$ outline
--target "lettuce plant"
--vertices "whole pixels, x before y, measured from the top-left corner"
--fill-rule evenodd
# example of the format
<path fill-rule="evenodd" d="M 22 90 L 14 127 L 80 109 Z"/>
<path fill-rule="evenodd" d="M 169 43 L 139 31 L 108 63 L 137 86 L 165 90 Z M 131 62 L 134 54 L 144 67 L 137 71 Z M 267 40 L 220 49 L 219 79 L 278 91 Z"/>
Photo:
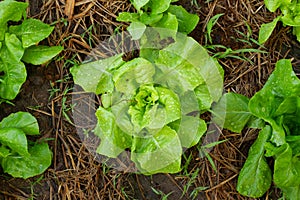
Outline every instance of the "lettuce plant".
<path fill-rule="evenodd" d="M 49 60 L 62 51 L 62 47 L 58 46 L 51 47 L 39 45 L 37 43 L 48 37 L 53 30 L 53 27 L 35 19 L 27 19 L 25 16 L 28 4 L 11 0 L 5 0 L 0 2 L 0 99 L 9 100 L 13 100 L 17 95 L 22 85 L 25 81 L 27 76 L 24 62 L 36 65 L 42 64 Z M 23 17 L 23 21 L 21 21 Z"/>
<path fill-rule="evenodd" d="M 5 0 L 0 3 L 0 103 L 9 100 L 13 100 L 17 95 L 23 83 L 25 82 L 27 74 L 24 62 L 36 65 L 42 64 L 49 60 L 62 51 L 62 46 L 52 47 L 37 45 L 37 43 L 48 37 L 54 28 L 36 19 L 26 19 L 26 9 L 29 4 L 10 0 Z M 46 142 L 34 143 L 27 140 L 27 135 L 39 135 L 39 129 L 37 121 L 31 114 L 26 112 L 20 112 L 12 114 L 5 118 L 0 123 L 0 164 L 5 172 L 8 173 L 14 177 L 27 178 L 43 173 L 51 164 L 52 154 Z M 22 18 L 24 18 L 21 23 Z"/>
<path fill-rule="evenodd" d="M 129 61 L 123 61 L 123 53 L 107 58 L 73 67 L 71 71 L 75 83 L 79 85 L 87 92 L 91 92 L 101 96 L 102 105 L 97 109 L 96 114 L 98 122 L 93 133 L 101 139 L 96 152 L 102 155 L 112 158 L 121 157 L 125 151 L 130 151 L 131 159 L 139 171 L 145 174 L 164 173 L 175 173 L 180 171 L 181 159 L 183 148 L 188 148 L 198 143 L 206 129 L 206 123 L 200 118 L 200 114 L 208 110 L 213 102 L 218 100 L 221 96 L 223 84 L 223 70 L 217 62 L 209 56 L 205 49 L 187 35 L 195 28 L 199 20 L 198 16 L 188 13 L 183 7 L 172 5 L 173 0 L 131 0 L 132 4 L 136 8 L 137 13 L 124 12 L 119 14 L 117 20 L 131 23 L 127 29 L 131 36 L 131 39 L 138 43 L 139 56 Z"/>
<path fill-rule="evenodd" d="M 176 2 L 178 0 L 130 0 L 137 11 L 137 13 L 121 12 L 117 18 L 117 20 L 124 22 L 131 22 L 127 30 L 131 33 L 133 39 L 139 39 L 143 34 L 147 26 L 158 28 L 164 28 L 166 33 L 166 30 L 173 31 L 173 33 L 179 32 L 183 33 L 188 34 L 195 28 L 200 18 L 196 15 L 188 13 L 182 6 L 171 5 L 172 2 Z"/>
<path fill-rule="evenodd" d="M 223 70 L 218 63 L 207 54 L 206 50 L 190 37 L 183 34 L 177 34 L 175 41 L 162 49 L 155 50 L 156 55 L 149 60 L 144 57 L 138 57 L 128 61 L 122 60 L 122 54 L 73 67 L 71 71 L 75 83 L 79 85 L 86 91 L 101 95 L 102 104 L 95 113 L 98 120 L 94 133 L 101 140 L 96 152 L 105 156 L 113 158 L 120 156 L 126 150 L 130 150 L 132 160 L 140 171 L 145 174 L 164 173 L 174 173 L 180 171 L 181 157 L 184 148 L 188 148 L 198 143 L 201 137 L 206 132 L 206 123 L 200 118 L 200 114 L 208 110 L 213 102 L 218 100 L 221 96 L 223 84 Z"/>
<path fill-rule="evenodd" d="M 172 2 L 176 2 L 178 0 L 164 0 L 160 1 L 154 0 L 133 0 L 131 1 L 138 13 L 122 12 L 120 13 L 117 18 L 118 21 L 127 22 L 131 22 L 127 30 L 130 34 L 133 40 L 140 40 L 140 57 L 142 57 L 153 62 L 156 58 L 158 54 L 158 50 L 163 48 L 167 46 L 172 41 L 176 40 L 176 36 L 178 32 L 182 34 L 188 34 L 194 30 L 197 25 L 199 21 L 199 17 L 197 15 L 189 13 L 181 6 L 175 5 L 171 5 Z M 153 27 L 152 29 L 148 27 Z"/>
<path fill-rule="evenodd" d="M 32 115 L 26 112 L 19 112 L 10 115 L 2 120 L 0 123 L 0 164 L 5 172 L 15 177 L 26 178 L 32 177 L 42 173 L 51 165 L 52 154 L 46 142 L 38 142 L 34 143 L 28 140 L 26 136 L 33 136 L 39 134 L 39 129 L 37 121 Z"/>
<path fill-rule="evenodd" d="M 300 2 L 297 0 L 266 0 L 264 1 L 266 6 L 269 11 L 274 12 L 278 9 L 280 9 L 282 13 L 281 15 L 276 18 L 271 22 L 266 24 L 263 24 L 259 32 L 259 42 L 262 43 L 266 42 L 271 35 L 278 22 L 280 21 L 282 22 L 284 26 L 292 26 L 293 28 L 293 33 L 297 38 L 298 41 L 300 41 Z"/>
<path fill-rule="evenodd" d="M 300 81 L 293 71 L 291 61 L 283 59 L 277 62 L 275 69 L 262 89 L 253 96 L 250 100 L 244 96 L 232 93 L 225 94 L 217 105 L 214 110 L 215 114 L 214 121 L 220 124 L 224 124 L 224 127 L 232 131 L 239 132 L 246 126 L 263 129 L 259 133 L 258 137 L 250 149 L 248 155 L 247 159 L 239 175 L 237 187 L 238 192 L 246 196 L 256 198 L 261 197 L 269 188 L 273 179 L 274 184 L 283 191 L 284 196 L 288 199 L 294 200 L 299 199 L 300 193 L 300 161 L 299 157 L 300 153 Z M 274 164 L 271 168 L 265 159 L 271 156 L 274 160 Z"/>

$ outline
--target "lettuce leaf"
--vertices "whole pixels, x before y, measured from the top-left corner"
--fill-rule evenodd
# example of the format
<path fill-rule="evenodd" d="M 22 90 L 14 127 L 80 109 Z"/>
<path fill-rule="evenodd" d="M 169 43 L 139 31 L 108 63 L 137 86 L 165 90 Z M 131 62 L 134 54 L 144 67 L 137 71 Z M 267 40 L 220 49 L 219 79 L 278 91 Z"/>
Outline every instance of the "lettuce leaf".
<path fill-rule="evenodd" d="M 63 50 L 63 47 L 59 46 L 52 46 L 52 47 L 40 45 L 38 46 L 32 46 L 26 49 L 22 58 L 22 62 L 23 61 L 27 63 L 30 63 L 34 65 L 40 65 L 45 63 L 50 60 L 57 55 Z"/>
<path fill-rule="evenodd" d="M 3 119 L 2 120 L 0 123 L 0 129 L 7 127 L 20 129 L 21 130 L 27 135 L 38 135 L 39 133 L 39 128 L 38 123 L 35 117 L 33 117 L 30 113 L 26 112 L 18 112 L 16 113 L 10 114 L 9 116 Z"/>
<path fill-rule="evenodd" d="M 10 26 L 9 28 L 9 32 L 19 37 L 19 38 L 22 42 L 22 46 L 23 48 L 27 48 L 36 44 L 49 36 L 52 31 L 53 31 L 54 27 L 44 23 L 42 21 L 35 19 L 25 19 L 21 25 L 14 26 Z"/>
<path fill-rule="evenodd" d="M 0 2 L 0 41 L 4 40 L 5 33 L 7 30 L 7 23 L 8 21 L 12 21 L 16 22 L 20 20 L 25 12 L 28 5 L 28 3 L 19 2 L 10 0 L 5 0 Z"/>
<path fill-rule="evenodd" d="M 292 149 L 290 148 L 289 144 L 285 144 L 281 146 L 282 151 L 281 152 L 276 154 L 275 156 L 274 171 L 274 183 L 280 188 L 282 188 L 300 186 L 300 181 L 299 177 L 300 173 L 300 161 L 298 157 L 293 155 Z"/>
<path fill-rule="evenodd" d="M 23 55 L 24 51 L 22 47 L 21 42 L 15 35 L 6 33 L 5 38 L 5 42 L 0 50 L 0 72 L 2 72 L 5 74 L 0 76 L 0 98 L 9 100 L 13 100 L 17 95 L 22 85 L 26 80 L 27 75 L 25 65 L 20 61 Z"/>
<path fill-rule="evenodd" d="M 268 40 L 276 26 L 278 22 L 281 18 L 280 16 L 276 18 L 272 21 L 272 22 L 264 24 L 262 24 L 261 28 L 259 30 L 259 37 L 258 42 L 261 44 L 265 43 Z"/>
<path fill-rule="evenodd" d="M 120 130 L 120 129 L 116 124 L 116 119 L 114 115 L 110 112 L 101 107 L 99 107 L 96 113 L 96 114 L 98 121 L 97 125 L 94 132 L 101 140 L 101 142 L 96 151 L 98 153 L 106 156 L 115 158 L 116 157 L 123 151 L 131 146 L 131 139 L 130 135 L 127 134 Z"/>
<path fill-rule="evenodd" d="M 52 157 L 52 153 L 46 143 L 42 143 L 40 144 L 36 144 L 33 146 L 29 148 L 29 155 L 27 156 L 12 156 L 14 155 L 9 156 L 2 160 L 2 165 L 4 172 L 11 174 L 14 177 L 18 177 L 26 179 L 35 176 L 44 172 L 51 164 Z"/>
<path fill-rule="evenodd" d="M 71 68 L 71 73 L 73 76 L 74 82 L 79 85 L 87 92 L 92 92 L 96 94 L 99 94 L 107 92 L 112 92 L 114 88 L 112 80 L 112 75 L 110 72 L 111 68 L 117 68 L 123 64 L 125 63 L 122 59 L 122 55 L 118 53 L 118 55 L 105 59 L 96 61 L 94 62 L 83 64 L 79 66 L 75 66 Z"/>
<path fill-rule="evenodd" d="M 117 70 L 113 73 L 113 79 L 116 90 L 130 96 L 135 93 L 137 89 L 141 84 L 145 84 L 152 83 L 153 81 L 153 76 L 155 73 L 155 69 L 152 63 L 145 59 L 141 58 L 136 58 L 130 61 L 129 61 L 124 64 Z"/>
<path fill-rule="evenodd" d="M 207 128 L 206 124 L 204 120 L 200 119 L 198 115 L 194 116 L 189 116 L 183 115 L 180 120 L 178 120 L 170 124 L 170 127 L 172 127 L 172 129 L 176 130 L 181 143 L 182 147 L 189 148 L 197 144 L 205 133 L 207 129 Z M 195 135 L 195 131 L 196 129 L 197 133 Z"/>
<path fill-rule="evenodd" d="M 240 133 L 244 128 L 252 115 L 250 111 L 248 109 L 248 105 L 249 99 L 245 96 L 233 93 L 227 93 L 222 96 L 222 97 L 216 106 L 213 107 L 213 115 L 214 113 L 213 121 L 217 124 L 222 127 L 230 130 L 234 132 Z"/>
<path fill-rule="evenodd" d="M 241 194 L 249 197 L 256 198 L 261 197 L 269 188 L 271 184 L 272 180 L 272 175 L 271 170 L 264 156 L 264 150 L 265 152 L 264 145 L 269 139 L 271 135 L 271 126 L 267 126 L 261 130 L 255 142 L 251 147 L 249 151 L 247 159 L 240 173 L 238 178 L 237 191 Z M 255 174 L 255 176 L 252 175 Z"/>
<path fill-rule="evenodd" d="M 0 164 L 5 172 L 8 173 L 14 177 L 27 178 L 35 176 L 42 173 L 51 165 L 52 155 L 51 151 L 46 143 L 34 143 L 32 146 L 32 142 L 28 142 L 26 135 L 35 135 L 39 134 L 39 128 L 36 120 L 31 114 L 24 112 L 19 112 L 10 115 L 2 120 L 0 123 Z"/>
<path fill-rule="evenodd" d="M 168 10 L 171 14 L 175 15 L 178 21 L 178 30 L 179 32 L 188 34 L 192 32 L 196 27 L 199 21 L 199 17 L 197 15 L 191 14 L 185 10 L 182 6 L 172 5 L 171 4 Z"/>
<path fill-rule="evenodd" d="M 141 8 L 147 4 L 150 0 L 131 0 L 131 2 L 135 8 L 136 9 L 138 10 L 136 11 L 140 11 Z"/>
<path fill-rule="evenodd" d="M 174 43 L 165 48 L 160 51 L 155 63 L 160 73 L 156 73 L 155 81 L 161 84 L 166 85 L 171 88 L 176 92 L 180 94 L 189 91 L 194 91 L 194 95 L 198 101 L 198 106 L 197 110 L 204 111 L 208 110 L 214 101 L 218 101 L 222 94 L 223 80 L 223 69 L 211 58 L 210 58 L 205 49 L 198 44 L 192 38 L 181 36 L 177 37 L 177 42 Z M 168 73 L 168 77 L 164 75 Z"/>
<path fill-rule="evenodd" d="M 22 130 L 15 128 L 1 128 L 0 131 L 0 142 L 1 144 L 10 148 L 12 152 L 18 153 L 20 155 L 28 155 L 27 144 L 27 139 L 25 134 Z"/>
<path fill-rule="evenodd" d="M 131 158 L 138 166 L 142 173 L 146 174 L 163 173 L 175 173 L 180 171 L 180 167 L 182 151 L 179 147 L 181 146 L 180 141 L 175 131 L 170 128 L 170 127 L 166 126 L 157 132 L 147 132 L 147 137 L 135 137 L 133 141 L 132 151 Z"/>
<path fill-rule="evenodd" d="M 171 0 L 150 0 L 148 4 L 147 3 L 147 8 L 148 6 L 151 10 L 151 13 L 154 14 L 159 14 L 164 12 L 168 10 L 169 6 L 170 6 Z"/>
<path fill-rule="evenodd" d="M 292 1 L 290 0 L 265 0 L 264 2 L 269 11 L 274 12 L 283 5 L 287 5 Z"/>
<path fill-rule="evenodd" d="M 282 59 L 276 63 L 276 67 L 274 71 L 270 76 L 263 89 L 258 92 L 250 99 L 249 104 L 249 109 L 251 113 L 257 117 L 262 119 L 271 124 L 274 133 L 272 135 L 271 141 L 278 145 L 282 145 L 285 141 L 285 132 L 283 127 L 280 122 L 275 119 L 276 113 L 277 108 L 281 105 L 284 100 L 290 96 L 298 95 L 296 89 L 300 87 L 300 81 L 294 73 L 292 68 L 291 61 L 286 59 Z"/>

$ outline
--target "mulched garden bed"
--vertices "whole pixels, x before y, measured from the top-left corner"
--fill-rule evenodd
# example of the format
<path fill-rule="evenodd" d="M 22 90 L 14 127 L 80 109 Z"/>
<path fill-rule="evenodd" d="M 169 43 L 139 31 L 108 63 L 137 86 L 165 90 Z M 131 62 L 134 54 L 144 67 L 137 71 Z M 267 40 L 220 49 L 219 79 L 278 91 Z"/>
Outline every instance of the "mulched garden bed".
<path fill-rule="evenodd" d="M 65 49 L 59 56 L 50 63 L 44 66 L 27 66 L 28 76 L 20 94 L 13 102 L 15 106 L 1 104 L 0 120 L 11 113 L 18 111 L 27 111 L 33 114 L 38 120 L 43 138 L 50 138 L 49 143 L 53 152 L 53 162 L 51 166 L 43 175 L 25 180 L 12 178 L 0 170 L 0 199 L 152 199 L 161 199 L 163 194 L 171 193 L 168 199 L 201 199 L 249 199 L 238 194 L 236 187 L 238 174 L 245 161 L 249 148 L 256 138 L 258 131 L 251 129 L 244 130 L 241 135 L 224 130 L 220 131 L 220 140 L 228 140 L 216 146 L 209 154 L 216 166 L 215 171 L 207 158 L 200 158 L 197 146 L 186 151 L 183 160 L 183 165 L 187 164 L 183 171 L 177 174 L 161 174 L 150 176 L 139 175 L 131 173 L 118 172 L 98 162 L 82 143 L 72 121 L 72 107 L 73 83 L 69 68 L 84 61 L 90 54 L 93 48 L 113 34 L 117 26 L 121 31 L 127 26 L 116 21 L 116 17 L 119 12 L 132 10 L 129 0 L 123 1 L 101 0 L 96 1 L 90 0 L 76 1 L 73 14 L 65 15 L 69 0 L 33 0 L 29 2 L 28 16 L 39 19 L 47 23 L 55 25 L 55 30 L 45 42 L 49 45 L 62 45 Z M 206 25 L 209 19 L 219 13 L 224 13 L 213 28 L 212 37 L 213 44 L 223 45 L 234 50 L 238 49 L 257 48 L 270 53 L 247 53 L 243 55 L 247 60 L 226 57 L 218 60 L 225 71 L 224 92 L 232 91 L 250 97 L 261 88 L 273 70 L 276 62 L 282 58 L 293 58 L 293 64 L 296 74 L 300 72 L 299 44 L 291 33 L 291 29 L 287 27 L 277 26 L 271 37 L 263 47 L 258 46 L 251 39 L 257 40 L 261 24 L 272 21 L 278 13 L 271 13 L 266 10 L 262 0 L 226 0 L 222 1 L 182 0 L 178 2 L 192 13 L 196 13 L 200 18 L 198 26 L 190 35 L 202 45 L 205 45 Z M 261 199 L 279 199 L 282 193 L 273 186 Z M 162 194 L 155 194 L 160 190 Z"/>

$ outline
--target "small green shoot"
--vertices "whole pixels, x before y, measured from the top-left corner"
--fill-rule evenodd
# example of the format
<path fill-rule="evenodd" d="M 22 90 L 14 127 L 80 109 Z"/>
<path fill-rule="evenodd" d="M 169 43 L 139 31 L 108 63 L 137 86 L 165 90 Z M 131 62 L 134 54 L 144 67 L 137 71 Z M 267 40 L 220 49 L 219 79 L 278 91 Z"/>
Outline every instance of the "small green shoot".
<path fill-rule="evenodd" d="M 59 23 L 63 23 L 66 28 L 68 25 L 68 19 L 62 18 L 60 19 L 55 21 L 50 24 L 52 26 L 53 26 Z"/>
<path fill-rule="evenodd" d="M 90 47 L 92 47 L 94 42 L 93 35 L 94 35 L 96 34 L 93 34 L 94 28 L 94 26 L 92 25 L 86 29 L 81 35 L 82 38 L 85 38 L 86 34 L 88 37 L 88 43 Z"/>
<path fill-rule="evenodd" d="M 212 45 L 212 39 L 211 35 L 213 26 L 215 25 L 220 17 L 224 15 L 224 13 L 220 13 L 222 14 L 218 14 L 214 16 L 208 21 L 206 29 L 207 29 L 207 36 L 208 40 Z"/>
<path fill-rule="evenodd" d="M 55 88 L 51 82 L 50 83 L 51 89 L 48 89 L 49 94 L 50 92 L 48 100 L 49 102 L 56 94 L 56 93 L 60 92 L 60 89 L 59 88 Z"/>
<path fill-rule="evenodd" d="M 210 149 L 216 146 L 217 145 L 218 145 L 227 141 L 228 140 L 220 140 L 222 141 L 218 141 L 211 143 L 208 144 L 203 146 L 198 145 L 199 155 L 200 158 L 206 157 L 210 163 L 214 171 L 217 172 L 217 169 L 213 160 L 209 154 L 210 153 L 206 150 L 209 149 Z"/>
<path fill-rule="evenodd" d="M 191 0 L 191 5 L 195 6 L 198 10 L 200 7 L 197 0 Z"/>
<path fill-rule="evenodd" d="M 251 48 L 246 48 L 234 50 L 230 48 L 223 45 L 217 44 L 212 44 L 212 40 L 211 36 L 212 28 L 215 24 L 217 21 L 223 14 L 219 14 L 217 15 L 216 15 L 210 19 L 207 25 L 207 37 L 211 45 L 206 45 L 205 47 L 214 58 L 219 59 L 228 58 L 232 58 L 246 61 L 252 64 L 251 60 L 245 56 L 245 53 L 266 53 L 268 52 L 259 49 Z M 253 46 L 253 43 L 261 48 L 265 48 L 258 41 L 252 38 L 251 39 L 252 34 L 252 30 L 250 26 L 245 22 L 245 24 L 247 28 L 247 33 L 245 34 L 238 30 L 236 30 L 237 33 L 243 37 L 244 38 L 233 38 L 235 41 L 244 43 L 250 46 Z"/>
<path fill-rule="evenodd" d="M 253 44 L 254 44 L 260 47 L 260 48 L 264 48 L 265 50 L 265 47 L 256 40 L 251 37 L 252 33 L 251 27 L 246 23 L 245 23 L 247 27 L 248 30 L 246 34 L 238 30 L 235 30 L 237 33 L 243 37 L 243 39 L 238 38 L 234 38 L 236 41 L 248 44 L 249 46 L 253 46 Z"/>
<path fill-rule="evenodd" d="M 126 200 L 127 199 L 134 199 L 134 198 L 128 195 L 125 190 L 126 188 L 125 187 L 121 187 L 121 194 L 123 194 Z"/>
<path fill-rule="evenodd" d="M 181 197 L 182 198 L 188 191 L 191 186 L 196 182 L 196 177 L 197 179 L 200 169 L 198 168 L 191 174 L 187 174 L 188 180 L 186 184 L 184 186 L 183 191 Z"/>
<path fill-rule="evenodd" d="M 233 50 L 230 48 L 226 47 L 222 45 L 208 45 L 210 46 L 206 46 L 206 47 L 210 53 L 214 56 L 211 56 L 217 59 L 229 58 L 233 58 L 246 61 L 252 63 L 252 61 L 244 55 L 246 54 L 244 53 L 267 53 L 267 52 L 262 50 L 250 48 Z M 209 51 L 209 49 L 215 51 L 218 49 L 223 49 L 226 51 L 219 51 L 216 53 L 211 52 L 213 51 Z"/>
<path fill-rule="evenodd" d="M 167 194 L 166 194 L 162 191 L 159 190 L 152 187 L 151 186 L 152 191 L 156 194 L 161 196 L 161 200 L 167 200 L 169 196 L 173 193 L 173 191 Z"/>
<path fill-rule="evenodd" d="M 71 110 L 72 112 L 73 108 L 77 105 L 76 104 L 72 104 L 68 105 L 67 102 L 68 93 L 74 89 L 72 88 L 66 88 L 63 93 L 62 96 L 62 102 L 61 100 L 62 106 L 62 113 L 64 117 L 70 124 L 74 125 L 74 124 L 67 113 Z"/>
<path fill-rule="evenodd" d="M 15 106 L 15 104 L 8 100 L 2 99 L 0 97 L 0 105 L 3 103 L 9 104 L 10 105 Z"/>
<path fill-rule="evenodd" d="M 208 189 L 210 187 L 205 187 L 199 186 L 201 187 L 197 187 L 194 189 L 193 190 L 190 194 L 190 196 L 192 199 L 196 199 L 199 195 L 199 193 L 204 191 Z"/>
<path fill-rule="evenodd" d="M 36 184 L 40 184 L 41 186 L 41 183 L 40 183 L 44 178 L 43 174 L 42 176 L 41 176 L 35 181 L 30 183 L 30 187 L 31 195 L 29 199 L 27 200 L 32 200 L 36 199 L 36 197 L 34 191 L 34 187 Z"/>
<path fill-rule="evenodd" d="M 183 154 L 183 157 L 185 161 L 185 163 L 182 168 L 184 174 L 188 174 L 189 172 L 188 171 L 188 167 L 193 158 L 193 156 L 191 152 L 187 158 L 186 154 Z"/>

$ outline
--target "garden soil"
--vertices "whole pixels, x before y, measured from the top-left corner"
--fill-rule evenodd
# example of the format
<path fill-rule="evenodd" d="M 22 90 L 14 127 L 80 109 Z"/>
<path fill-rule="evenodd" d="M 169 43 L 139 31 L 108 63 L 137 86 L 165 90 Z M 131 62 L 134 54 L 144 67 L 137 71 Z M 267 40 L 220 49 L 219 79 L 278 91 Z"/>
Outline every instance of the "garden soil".
<path fill-rule="evenodd" d="M 220 140 L 227 141 L 216 146 L 209 154 L 213 161 L 215 169 L 207 158 L 200 158 L 197 146 L 187 150 L 183 159 L 184 170 L 177 174 L 161 174 L 150 176 L 115 171 L 98 162 L 81 141 L 73 124 L 72 113 L 72 94 L 73 82 L 69 70 L 73 65 L 81 63 L 99 43 L 112 35 L 117 27 L 122 31 L 127 26 L 116 21 L 116 17 L 119 12 L 133 10 L 129 1 L 113 0 L 84 0 L 80 1 L 66 0 L 25 0 L 29 3 L 28 16 L 54 25 L 55 29 L 48 39 L 42 42 L 49 45 L 63 45 L 66 50 L 51 62 L 41 66 L 27 66 L 28 77 L 18 97 L 11 103 L 15 105 L 4 104 L 0 105 L 0 120 L 13 112 L 22 111 L 27 111 L 33 114 L 39 121 L 41 136 L 31 139 L 42 140 L 47 139 L 53 153 L 53 162 L 49 169 L 42 175 L 25 180 L 21 179 L 16 179 L 0 171 L 0 199 L 46 199 L 64 200 L 85 199 L 124 199 L 153 200 L 162 199 L 164 195 L 169 194 L 168 199 L 237 199 L 242 200 L 251 199 L 237 194 L 236 187 L 238 174 L 246 159 L 249 148 L 256 138 L 258 131 L 251 129 L 244 130 L 241 135 L 224 130 L 220 131 Z M 271 13 L 266 10 L 262 0 L 182 0 L 177 3 L 185 7 L 188 11 L 199 15 L 200 19 L 198 26 L 190 35 L 202 45 L 212 45 L 207 42 L 205 27 L 209 19 L 216 14 L 224 13 L 213 28 L 212 37 L 213 44 L 223 45 L 234 50 L 239 49 L 256 48 L 270 53 L 245 53 L 241 55 L 241 59 L 233 58 L 228 55 L 218 60 L 225 70 L 224 92 L 236 92 L 250 97 L 261 88 L 274 68 L 276 61 L 282 58 L 292 58 L 295 72 L 299 74 L 300 70 L 300 59 L 299 44 L 291 34 L 291 28 L 278 25 L 272 35 L 264 47 L 258 45 L 255 41 L 258 37 L 259 26 L 264 23 L 272 21 L 279 13 Z M 273 186 L 261 199 L 279 199 L 281 195 L 280 191 Z M 224 50 L 215 48 L 211 55 Z M 205 113 L 204 118 L 209 122 L 210 116 Z"/>

